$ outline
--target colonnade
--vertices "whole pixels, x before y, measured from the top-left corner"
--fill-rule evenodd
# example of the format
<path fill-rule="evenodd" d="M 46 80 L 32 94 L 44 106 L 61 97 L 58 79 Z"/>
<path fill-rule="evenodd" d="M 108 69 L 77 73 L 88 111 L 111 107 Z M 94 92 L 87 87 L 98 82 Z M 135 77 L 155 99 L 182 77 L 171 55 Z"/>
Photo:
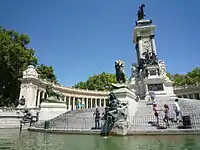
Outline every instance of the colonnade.
<path fill-rule="evenodd" d="M 177 95 L 177 97 L 182 98 L 195 99 L 196 99 L 200 100 L 200 93 L 196 93 L 190 92 L 192 93 L 186 93 Z"/>
<path fill-rule="evenodd" d="M 63 93 L 64 96 L 58 100 L 60 100 L 60 102 L 66 103 L 67 109 L 72 110 L 80 109 L 84 108 L 87 109 L 92 108 L 105 107 L 108 97 L 106 96 L 96 96 L 90 95 L 86 93 L 84 93 L 88 95 L 71 94 Z M 39 107 L 43 99 L 48 99 L 48 95 L 46 94 L 44 90 L 38 90 L 37 92 L 36 103 L 36 107 Z M 80 106 L 81 103 L 81 108 Z"/>

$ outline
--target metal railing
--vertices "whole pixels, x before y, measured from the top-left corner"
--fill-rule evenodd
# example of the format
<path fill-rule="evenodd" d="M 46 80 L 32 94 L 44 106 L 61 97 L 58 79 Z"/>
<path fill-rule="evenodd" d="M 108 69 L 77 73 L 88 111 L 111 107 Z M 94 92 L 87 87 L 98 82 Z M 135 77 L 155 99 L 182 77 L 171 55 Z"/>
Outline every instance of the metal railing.
<path fill-rule="evenodd" d="M 60 118 L 57 120 L 51 120 L 47 122 L 49 122 L 48 129 L 60 129 L 60 130 L 64 129 L 68 129 L 73 130 L 73 129 L 80 130 L 89 130 L 94 128 L 95 126 L 95 119 L 92 117 L 70 117 L 68 118 Z M 155 129 L 156 131 L 157 127 L 156 122 L 157 122 L 156 117 L 152 115 L 145 116 L 128 118 L 130 126 L 130 130 L 153 130 Z M 190 116 L 191 128 L 194 129 L 200 129 L 200 115 L 194 114 L 187 114 L 187 116 Z M 179 125 L 180 126 L 183 126 L 183 121 L 178 123 L 174 120 L 175 116 L 170 116 L 169 119 L 169 129 L 177 129 Z M 164 127 L 166 126 L 166 124 L 163 120 L 164 116 L 160 114 L 159 119 L 159 126 Z M 44 128 L 44 126 L 45 122 L 35 123 L 34 127 L 39 128 Z M 104 123 L 104 120 L 100 120 L 100 126 L 101 128 Z"/>

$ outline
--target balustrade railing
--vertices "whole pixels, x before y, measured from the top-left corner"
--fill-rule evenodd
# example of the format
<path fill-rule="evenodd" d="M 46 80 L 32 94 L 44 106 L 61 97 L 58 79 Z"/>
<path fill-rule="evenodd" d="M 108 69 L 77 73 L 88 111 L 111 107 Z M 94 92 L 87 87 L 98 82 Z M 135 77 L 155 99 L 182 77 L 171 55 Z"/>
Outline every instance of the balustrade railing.
<path fill-rule="evenodd" d="M 79 130 L 89 130 L 94 128 L 95 126 L 95 119 L 92 117 L 78 117 L 76 118 L 71 117 L 67 118 L 60 118 L 57 120 L 51 120 L 47 123 L 49 123 L 48 129 L 58 129 Z M 153 115 L 148 115 L 150 116 L 146 116 L 134 118 L 128 118 L 130 126 L 129 130 L 152 130 L 157 129 L 157 125 L 156 124 L 157 120 L 156 119 Z M 187 112 L 187 115 L 185 115 L 190 117 L 191 127 L 193 129 L 200 129 L 200 115 L 195 114 L 188 114 Z M 177 129 L 179 125 L 180 126 L 183 126 L 183 120 L 177 123 L 174 116 L 170 116 L 168 122 L 169 120 L 169 128 L 167 129 Z M 159 119 L 159 126 L 162 127 L 166 127 L 166 123 L 163 120 L 164 116 L 160 114 Z M 37 128 L 44 128 L 45 122 L 41 123 L 38 123 L 34 125 Z M 100 120 L 100 127 L 102 127 L 105 121 L 106 120 Z"/>
<path fill-rule="evenodd" d="M 174 86 L 174 90 L 184 89 L 191 88 L 195 88 L 200 87 L 200 83 L 196 82 L 198 83 L 186 85 L 180 86 Z"/>
<path fill-rule="evenodd" d="M 19 115 L 23 116 L 24 114 L 22 113 L 26 110 L 31 111 L 31 114 L 34 116 L 36 116 L 37 112 L 39 112 L 40 108 L 23 108 L 9 107 L 0 107 L 0 117 L 5 117 L 9 116 L 11 117 L 16 115 L 20 116 Z"/>

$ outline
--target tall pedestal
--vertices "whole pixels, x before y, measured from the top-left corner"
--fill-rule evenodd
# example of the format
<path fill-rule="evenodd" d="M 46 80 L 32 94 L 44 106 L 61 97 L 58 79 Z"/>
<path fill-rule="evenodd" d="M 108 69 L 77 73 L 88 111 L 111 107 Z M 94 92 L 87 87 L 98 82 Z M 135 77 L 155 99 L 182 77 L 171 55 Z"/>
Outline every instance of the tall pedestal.
<path fill-rule="evenodd" d="M 111 131 L 110 130 L 110 134 L 115 135 L 126 135 L 131 125 L 133 125 L 133 118 L 137 110 L 137 105 L 135 91 L 133 91 L 125 87 L 123 88 L 117 89 L 113 91 L 113 92 L 117 98 L 118 99 L 119 99 L 122 104 L 127 104 L 127 119 L 122 121 L 119 121 L 115 122 L 115 123 Z"/>
<path fill-rule="evenodd" d="M 41 97 L 37 95 L 40 94 L 36 91 L 38 91 L 37 81 L 38 83 L 38 73 L 36 71 L 35 67 L 31 65 L 23 72 L 23 78 L 21 79 L 20 96 L 19 98 L 22 98 L 22 95 L 25 99 L 25 107 L 32 108 L 36 108 L 39 102 L 39 100 L 37 100 Z"/>
<path fill-rule="evenodd" d="M 166 75 L 166 67 L 163 61 L 159 60 L 158 60 L 156 47 L 155 38 L 155 33 L 156 26 L 152 24 L 152 20 L 146 20 L 142 19 L 142 20 L 137 21 L 137 25 L 134 30 L 134 33 L 133 42 L 136 46 L 135 45 L 137 56 L 137 65 L 132 67 L 132 76 L 130 82 L 130 87 L 136 87 L 138 88 L 135 88 L 137 94 L 140 95 L 141 100 L 142 99 L 148 99 L 149 93 L 153 91 L 155 95 L 174 96 L 175 96 L 174 92 L 173 91 L 173 83 Z"/>

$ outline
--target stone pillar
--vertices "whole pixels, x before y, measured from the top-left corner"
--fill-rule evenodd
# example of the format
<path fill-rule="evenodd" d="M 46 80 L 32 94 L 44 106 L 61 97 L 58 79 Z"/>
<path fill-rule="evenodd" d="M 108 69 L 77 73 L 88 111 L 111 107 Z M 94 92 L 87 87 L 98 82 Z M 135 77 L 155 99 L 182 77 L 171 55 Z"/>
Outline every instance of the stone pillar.
<path fill-rule="evenodd" d="M 75 103 L 75 97 L 73 95 L 73 105 L 72 103 L 73 107 L 73 110 L 76 110 Z"/>
<path fill-rule="evenodd" d="M 91 107 L 89 108 L 93 108 L 93 98 L 90 98 L 91 104 L 90 102 Z"/>
<path fill-rule="evenodd" d="M 97 98 L 93 98 L 95 99 L 95 108 L 97 108 L 98 107 L 97 102 Z"/>
<path fill-rule="evenodd" d="M 33 83 L 29 83 L 25 84 L 21 84 L 20 97 L 19 97 L 20 99 L 23 95 L 25 99 L 25 103 L 26 107 L 31 108 L 32 108 L 36 107 L 37 93 L 37 86 L 32 84 Z"/>
<path fill-rule="evenodd" d="M 43 90 L 42 95 L 42 99 L 46 98 L 45 97 L 45 92 Z"/>
<path fill-rule="evenodd" d="M 71 97 L 69 95 L 68 100 L 68 109 L 71 110 L 71 106 L 70 101 L 71 103 Z"/>
<path fill-rule="evenodd" d="M 102 107 L 101 102 L 102 102 L 101 99 L 102 98 L 99 99 L 100 107 Z"/>
<path fill-rule="evenodd" d="M 88 98 L 86 98 L 86 102 L 85 107 L 86 109 L 90 108 L 88 106 Z"/>
<path fill-rule="evenodd" d="M 150 36 L 152 43 L 152 51 L 157 55 L 156 47 L 155 40 L 155 35 L 150 35 Z"/>
<path fill-rule="evenodd" d="M 66 104 L 66 96 L 64 96 L 64 101 Z"/>
<path fill-rule="evenodd" d="M 37 106 L 37 109 L 40 105 L 40 95 L 41 93 L 39 89 L 38 93 L 37 104 L 36 108 Z"/>
<path fill-rule="evenodd" d="M 137 36 L 137 41 L 138 47 L 137 51 L 138 55 L 137 54 L 138 58 L 138 64 L 140 60 L 142 57 L 142 53 L 141 55 L 140 51 L 142 48 L 142 40 L 141 42 L 142 36 Z"/>
<path fill-rule="evenodd" d="M 106 107 L 106 98 L 104 98 L 104 107 Z"/>
<path fill-rule="evenodd" d="M 31 108 L 35 108 L 36 106 L 37 95 L 38 85 L 34 84 L 37 83 L 38 79 L 38 74 L 35 67 L 31 65 L 24 71 L 23 72 L 23 78 L 20 79 L 21 83 L 20 92 L 20 97 L 19 97 L 20 99 L 23 95 L 25 99 L 25 103 L 26 107 Z"/>

